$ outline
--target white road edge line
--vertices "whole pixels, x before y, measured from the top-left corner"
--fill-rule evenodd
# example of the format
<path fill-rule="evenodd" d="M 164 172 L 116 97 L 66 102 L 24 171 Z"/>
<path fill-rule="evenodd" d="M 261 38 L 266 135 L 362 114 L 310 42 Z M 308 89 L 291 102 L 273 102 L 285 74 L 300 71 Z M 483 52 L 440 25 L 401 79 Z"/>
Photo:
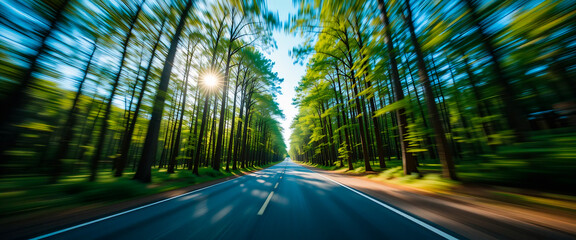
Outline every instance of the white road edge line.
<path fill-rule="evenodd" d="M 274 188 L 275 189 L 278 187 L 279 183 L 280 182 L 277 182 Z"/>
<path fill-rule="evenodd" d="M 381 206 L 382 206 L 399 215 L 406 218 L 419 225 L 433 232 L 446 239 L 453 240 L 458 240 L 458 238 L 454 237 L 449 234 L 426 223 L 403 212 L 393 207 L 371 197 L 361 192 L 354 189 L 334 180 L 324 176 L 320 173 L 314 172 L 320 176 L 341 186 L 353 192 L 374 202 Z"/>
<path fill-rule="evenodd" d="M 79 228 L 95 223 L 103 221 L 109 219 L 145 208 L 178 198 L 188 195 L 220 185 L 226 183 L 236 180 L 241 177 L 231 179 L 223 182 L 208 186 L 189 192 L 179 195 L 175 196 L 155 202 L 142 206 L 128 210 L 108 216 L 84 223 L 67 228 L 46 234 L 36 237 L 29 239 L 32 240 L 37 240 L 47 238 L 55 235 L 73 230 Z M 243 176 L 251 175 L 255 173 L 251 173 Z"/>
<path fill-rule="evenodd" d="M 266 200 L 258 212 L 257 215 L 263 215 L 264 212 L 271 199 L 274 194 L 274 191 L 271 191 Z"/>

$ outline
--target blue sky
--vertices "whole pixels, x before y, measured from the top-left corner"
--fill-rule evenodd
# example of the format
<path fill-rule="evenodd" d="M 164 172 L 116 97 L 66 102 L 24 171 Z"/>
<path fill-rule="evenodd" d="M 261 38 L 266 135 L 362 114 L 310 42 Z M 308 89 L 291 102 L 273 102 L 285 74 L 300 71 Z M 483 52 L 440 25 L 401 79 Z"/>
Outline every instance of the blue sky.
<path fill-rule="evenodd" d="M 275 62 L 273 70 L 278 73 L 279 76 L 285 80 L 281 85 L 281 94 L 278 98 L 279 105 L 286 117 L 284 120 L 280 120 L 284 129 L 284 139 L 287 145 L 291 132 L 290 125 L 297 112 L 297 107 L 292 105 L 292 100 L 295 96 L 295 92 L 294 89 L 302 77 L 305 73 L 305 66 L 293 63 L 293 59 L 289 56 L 289 52 L 294 47 L 304 41 L 302 38 L 286 32 L 276 30 L 273 34 L 277 44 L 278 48 L 270 51 L 270 54 L 264 53 L 268 58 Z M 291 0 L 268 0 L 268 8 L 274 12 L 278 12 L 280 19 L 283 21 L 287 20 L 289 14 L 294 14 L 298 11 L 293 5 Z"/>

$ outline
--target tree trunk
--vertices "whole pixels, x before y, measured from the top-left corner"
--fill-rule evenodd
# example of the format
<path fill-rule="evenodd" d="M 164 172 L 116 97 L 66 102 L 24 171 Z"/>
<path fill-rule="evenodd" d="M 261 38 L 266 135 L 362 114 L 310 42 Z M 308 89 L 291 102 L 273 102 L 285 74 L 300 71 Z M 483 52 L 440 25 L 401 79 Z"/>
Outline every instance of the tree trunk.
<path fill-rule="evenodd" d="M 218 107 L 218 99 L 216 95 L 214 97 L 214 107 L 212 111 L 213 114 L 211 119 L 211 123 L 209 126 L 210 132 L 210 136 L 209 143 L 207 146 L 207 152 L 206 157 L 207 161 L 206 166 L 210 165 L 213 167 L 215 166 L 211 165 L 214 163 L 214 155 L 213 157 L 216 143 L 215 145 L 216 138 L 215 137 L 217 129 L 216 128 L 216 115 Z M 221 112 L 218 117 L 221 118 L 223 114 Z M 213 169 L 216 170 L 218 169 Z"/>
<path fill-rule="evenodd" d="M 158 91 L 155 97 L 152 109 L 151 119 L 147 131 L 142 154 L 134 179 L 146 183 L 151 182 L 151 166 L 156 156 L 159 131 L 163 113 L 167 89 L 169 84 L 171 74 L 181 34 L 184 29 L 188 15 L 193 4 L 193 0 L 188 0 L 183 12 L 182 13 L 179 22 L 171 42 L 161 76 Z"/>
<path fill-rule="evenodd" d="M 235 117 L 237 98 L 238 88 L 240 85 L 239 79 L 241 62 L 239 62 L 238 65 L 238 70 L 236 84 L 234 92 L 233 103 L 231 119 L 232 121 L 229 139 L 228 148 L 228 153 L 226 165 L 226 171 L 230 171 L 229 167 L 232 156 L 233 139 L 234 139 L 233 133 L 235 128 L 235 121 L 236 123 Z M 244 75 L 244 80 L 246 77 L 247 69 Z"/>
<path fill-rule="evenodd" d="M 241 152 L 240 156 L 241 168 L 245 168 L 246 166 L 246 159 L 248 151 L 247 146 L 248 138 L 247 133 L 248 135 L 248 127 L 250 122 L 251 108 L 251 96 L 250 96 L 247 101 L 248 103 L 246 107 L 246 115 L 244 121 L 245 122 L 242 136 L 243 138 L 241 148 Z"/>
<path fill-rule="evenodd" d="M 121 177 L 125 168 L 129 153 L 133 135 L 139 115 L 141 108 L 143 98 L 146 92 L 147 85 L 149 80 L 152 68 L 153 61 L 155 57 L 157 51 L 164 31 L 164 26 L 166 22 L 166 18 L 162 23 L 160 27 L 160 31 L 152 50 L 151 56 L 148 62 L 147 68 L 146 68 L 141 88 L 133 115 L 129 121 L 131 123 L 125 131 L 118 154 L 119 155 L 117 161 L 118 164 L 115 168 L 115 177 Z"/>
<path fill-rule="evenodd" d="M 170 152 L 169 149 L 171 149 L 172 138 L 174 135 L 176 127 L 176 124 L 172 125 L 171 123 L 174 122 L 177 117 L 177 110 L 179 107 L 179 100 L 177 95 L 171 106 L 171 110 L 168 116 L 168 120 L 166 123 L 165 134 L 162 146 L 162 151 L 160 157 L 159 165 L 158 168 L 164 168 L 166 164 L 166 159 L 169 152 Z"/>
<path fill-rule="evenodd" d="M 374 126 L 375 134 L 374 136 L 376 140 L 376 147 L 379 160 L 379 165 L 382 169 L 386 168 L 386 164 L 384 160 L 386 155 L 384 150 L 384 146 L 381 135 L 382 134 L 378 118 L 373 116 L 371 118 Z M 364 44 L 362 36 L 360 32 L 360 27 L 358 24 L 359 21 L 355 21 L 356 25 L 356 29 L 355 33 L 356 33 L 359 50 L 360 59 L 364 59 L 365 57 L 363 53 Z M 367 79 L 369 74 L 368 74 L 366 65 L 366 61 L 363 61 L 362 63 L 364 71 L 367 71 L 362 75 L 364 75 L 365 83 L 367 89 L 372 87 L 371 81 Z M 369 99 L 369 106 L 372 114 L 375 114 L 376 110 L 375 102 L 374 97 Z"/>
<path fill-rule="evenodd" d="M 194 161 L 193 160 L 193 152 L 198 150 L 193 148 L 194 144 L 193 138 L 197 138 L 196 134 L 197 134 L 198 121 L 199 117 L 200 103 L 200 98 L 199 94 L 200 92 L 200 88 L 198 85 L 197 88 L 195 99 L 196 103 L 195 104 L 195 108 L 194 110 L 195 114 L 193 114 L 194 120 L 194 126 L 190 125 L 190 132 L 188 141 L 189 149 L 187 155 L 189 158 L 187 164 L 187 168 L 188 170 L 192 170 Z"/>
<path fill-rule="evenodd" d="M 200 127 L 200 131 L 197 137 L 197 142 L 195 152 L 194 163 L 193 172 L 195 175 L 199 175 L 200 154 L 202 149 L 203 143 L 204 132 L 206 127 L 206 123 L 208 120 L 208 114 L 210 107 L 209 95 L 206 93 L 202 116 L 202 121 Z"/>
<path fill-rule="evenodd" d="M 412 75 L 412 71 L 409 64 L 407 55 L 405 55 L 406 59 L 407 59 L 406 66 L 409 72 L 412 82 L 412 84 L 416 98 L 419 109 L 421 116 L 424 128 L 429 129 L 428 121 L 424 112 L 424 108 L 421 103 L 418 89 L 415 83 L 414 77 Z M 425 133 L 424 143 L 428 150 L 430 158 L 432 159 L 436 159 L 436 153 L 434 149 L 433 142 L 429 134 Z"/>
<path fill-rule="evenodd" d="M 450 149 L 447 142 L 444 130 L 441 123 L 432 88 L 429 79 L 422 51 L 416 35 L 412 21 L 412 15 L 409 0 L 405 0 L 406 10 L 408 14 L 405 18 L 405 20 L 408 26 L 410 34 L 410 38 L 416 54 L 419 78 L 424 90 L 424 93 L 430 121 L 434 131 L 439 158 L 442 164 L 443 176 L 454 180 L 457 179 L 455 168 Z"/>
<path fill-rule="evenodd" d="M 90 168 L 91 172 L 89 180 L 91 182 L 96 180 L 97 174 L 98 165 L 103 151 L 104 143 L 106 134 L 108 130 L 109 121 L 112 105 L 120 80 L 121 75 L 124 68 L 125 60 L 127 54 L 128 44 L 130 40 L 133 35 L 132 31 L 137 21 L 143 5 L 144 0 L 138 7 L 135 13 L 132 17 L 128 31 L 123 43 L 122 44 L 123 48 L 121 52 L 121 56 L 119 69 L 115 76 L 112 86 L 111 92 L 104 113 L 102 120 L 100 133 L 97 139 L 97 143 L 94 154 L 93 154 Z"/>
<path fill-rule="evenodd" d="M 352 151 L 352 145 L 350 129 L 348 125 L 347 118 L 348 118 L 345 107 L 344 103 L 344 99 L 340 99 L 340 101 L 343 105 L 341 107 L 341 112 L 343 115 L 342 117 L 343 123 L 345 127 L 346 140 L 347 142 L 346 146 L 348 153 L 347 160 L 348 158 L 348 170 L 353 170 L 354 168 L 352 162 L 352 156 L 349 155 Z M 340 92 L 343 93 L 343 89 L 341 85 L 340 76 L 339 71 L 337 65 L 336 68 L 338 85 Z"/>
<path fill-rule="evenodd" d="M 176 135 L 173 142 L 172 150 L 172 154 L 171 154 L 167 171 L 169 173 L 174 173 L 174 169 L 176 164 L 177 157 L 180 147 L 180 139 L 182 130 L 183 118 L 185 112 L 186 102 L 188 87 L 189 74 L 193 55 L 192 49 L 190 48 L 192 40 L 191 38 L 188 43 L 188 54 L 186 62 L 185 77 L 184 88 L 183 95 L 181 103 L 180 116 L 178 123 L 178 127 Z"/>
<path fill-rule="evenodd" d="M 380 12 L 380 17 L 384 25 L 385 31 L 385 40 L 390 66 L 390 76 L 393 88 L 395 103 L 404 99 L 404 95 L 399 77 L 395 53 L 391 31 L 385 3 L 381 0 L 378 0 L 378 5 Z M 408 152 L 408 147 L 409 143 L 406 139 L 407 129 L 407 120 L 404 107 L 396 111 L 396 116 L 398 124 L 398 131 L 402 156 L 403 166 L 405 175 L 409 175 L 413 172 L 418 172 L 415 160 L 411 153 Z"/>
<path fill-rule="evenodd" d="M 370 143 L 367 136 L 368 132 L 368 127 L 365 123 L 365 117 L 368 114 L 362 111 L 363 106 L 361 106 L 363 102 L 358 95 L 359 94 L 358 87 L 358 81 L 355 75 L 355 71 L 351 69 L 350 72 L 350 77 L 352 81 L 355 98 L 355 104 L 358 115 L 361 115 L 359 120 L 360 136 L 362 148 L 363 155 L 363 159 L 365 164 L 365 171 L 372 171 L 372 166 L 371 168 L 370 162 L 371 150 L 369 149 Z M 348 42 L 348 34 L 345 32 L 346 41 L 345 42 L 348 52 L 348 60 L 351 66 L 353 65 L 353 61 L 351 56 L 350 49 Z"/>

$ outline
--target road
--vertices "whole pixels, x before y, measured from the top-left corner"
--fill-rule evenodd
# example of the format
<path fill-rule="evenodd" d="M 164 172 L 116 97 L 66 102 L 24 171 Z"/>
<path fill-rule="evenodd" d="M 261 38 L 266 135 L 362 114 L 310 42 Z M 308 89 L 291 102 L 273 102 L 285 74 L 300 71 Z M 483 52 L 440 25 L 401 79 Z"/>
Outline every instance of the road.
<path fill-rule="evenodd" d="M 433 224 L 414 217 L 398 209 L 294 163 L 287 160 L 270 168 L 182 195 L 118 213 L 113 215 L 40 236 L 34 239 L 428 239 L 457 239 L 454 235 Z"/>

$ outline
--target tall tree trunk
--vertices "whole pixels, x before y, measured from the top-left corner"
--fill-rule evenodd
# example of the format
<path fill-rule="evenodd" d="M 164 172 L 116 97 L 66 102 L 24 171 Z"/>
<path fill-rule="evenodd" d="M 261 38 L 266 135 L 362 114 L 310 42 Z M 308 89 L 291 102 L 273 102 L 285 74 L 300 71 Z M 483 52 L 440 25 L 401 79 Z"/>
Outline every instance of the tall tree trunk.
<path fill-rule="evenodd" d="M 412 72 L 408 59 L 408 55 L 406 54 L 405 56 L 407 60 L 406 62 L 406 66 L 408 70 L 411 80 L 417 102 L 421 116 L 424 128 L 429 129 L 428 121 L 424 112 L 424 108 L 421 103 L 420 99 L 420 95 L 413 76 L 412 77 Z M 436 154 L 435 149 L 433 145 L 433 142 L 428 133 L 425 133 L 424 143 L 428 149 L 429 155 L 431 159 L 436 159 Z"/>
<path fill-rule="evenodd" d="M 241 168 L 245 168 L 246 167 L 247 155 L 248 151 L 247 147 L 248 137 L 248 127 L 250 122 L 251 108 L 252 103 L 251 102 L 251 96 L 249 96 L 248 99 L 246 109 L 246 115 L 244 121 L 244 127 L 242 136 L 243 138 L 241 148 L 240 160 L 241 164 Z"/>
<path fill-rule="evenodd" d="M 397 133 L 396 135 L 392 136 L 393 140 L 391 141 L 395 143 L 393 149 L 396 156 L 396 159 L 402 159 L 402 153 L 401 148 L 399 145 L 400 139 L 398 135 Z M 392 126 L 393 130 L 395 127 L 397 130 L 398 126 L 398 118 L 396 113 L 392 114 L 390 114 Z M 393 104 L 395 97 L 393 93 L 395 92 L 393 90 L 388 96 L 388 102 Z"/>
<path fill-rule="evenodd" d="M 215 135 L 217 130 L 216 127 L 216 117 L 218 106 L 218 98 L 215 94 L 214 99 L 214 106 L 212 110 L 212 113 L 211 122 L 208 128 L 209 130 L 210 128 L 209 144 L 205 147 L 207 147 L 206 160 L 207 160 L 206 165 L 207 167 L 209 165 L 213 167 L 212 164 L 214 160 L 213 158 L 215 143 Z M 221 114 L 218 116 L 221 117 Z"/>
<path fill-rule="evenodd" d="M 224 80 L 224 84 L 222 96 L 222 102 L 220 110 L 220 117 L 218 127 L 218 131 L 216 139 L 216 143 L 214 151 L 214 157 L 212 167 L 215 170 L 219 170 L 221 161 L 222 153 L 223 136 L 224 130 L 225 114 L 226 110 L 227 100 L 229 81 L 229 74 L 230 64 L 232 56 L 232 42 L 230 42 L 228 48 L 225 71 Z"/>
<path fill-rule="evenodd" d="M 340 164 L 340 168 L 344 166 L 344 161 L 342 157 L 340 157 L 338 151 L 345 142 L 342 137 L 344 129 L 344 127 L 342 124 L 341 118 L 341 114 L 337 114 L 336 116 L 338 135 L 338 143 L 337 147 L 336 156 L 339 160 Z M 337 90 L 335 81 L 337 80 L 332 79 L 331 81 L 332 89 L 334 93 L 334 97 L 336 100 L 336 105 L 335 107 L 339 110 L 337 111 L 342 112 L 338 94 L 338 90 Z M 348 153 L 346 153 L 345 157 L 347 161 L 349 161 L 349 157 Z M 345 147 L 345 151 L 348 151 L 347 146 L 348 145 L 344 145 Z"/>
<path fill-rule="evenodd" d="M 188 158 L 187 167 L 188 170 L 192 170 L 193 166 L 193 154 L 195 150 L 194 147 L 194 143 L 193 138 L 197 138 L 196 134 L 198 125 L 200 105 L 200 88 L 201 87 L 197 86 L 195 101 L 196 101 L 194 110 L 195 114 L 192 115 L 191 118 L 194 117 L 194 125 L 190 124 L 190 132 L 188 140 L 188 147 L 189 149 L 187 154 Z"/>
<path fill-rule="evenodd" d="M 135 175 L 134 174 L 134 179 L 144 182 L 151 182 L 151 166 L 156 156 L 159 131 L 165 103 L 166 93 L 169 83 L 173 65 L 182 31 L 183 31 L 185 26 L 188 15 L 193 4 L 193 0 L 188 0 L 186 5 L 180 17 L 180 19 L 170 45 L 164 66 L 161 76 L 157 94 L 156 94 L 153 105 L 151 117 L 143 148 L 142 156 Z"/>
<path fill-rule="evenodd" d="M 351 137 L 350 128 L 347 121 L 348 118 L 345 107 L 344 99 L 341 98 L 340 101 L 342 105 L 341 108 L 341 112 L 343 115 L 342 117 L 343 123 L 345 127 L 346 140 L 347 142 L 346 146 L 346 150 L 348 153 L 347 160 L 348 158 L 348 170 L 353 170 L 354 168 L 352 162 L 352 156 L 349 155 L 352 151 L 352 144 Z M 341 83 L 339 70 L 337 65 L 336 67 L 337 80 L 338 84 L 339 90 L 342 94 L 344 92 Z M 337 99 L 338 101 L 338 96 Z"/>
<path fill-rule="evenodd" d="M 142 64 L 144 57 L 144 51 L 145 47 L 143 46 L 141 51 L 140 54 L 140 59 L 138 62 L 137 68 L 138 68 L 134 83 L 133 83 L 129 101 L 127 101 L 127 96 L 125 96 L 125 106 L 124 111 L 125 125 L 126 125 L 125 129 L 129 127 L 132 111 L 133 102 L 135 97 L 137 88 L 140 81 L 140 79 Z"/>
<path fill-rule="evenodd" d="M 114 177 L 121 177 L 125 168 L 129 153 L 133 135 L 139 115 L 141 108 L 142 102 L 145 95 L 147 86 L 150 76 L 152 68 L 153 62 L 155 58 L 164 30 L 164 26 L 167 20 L 165 18 L 160 27 L 159 33 L 155 43 L 152 49 L 152 52 L 143 78 L 140 92 L 137 101 L 134 112 L 130 121 L 129 119 L 130 124 L 125 131 L 118 154 L 119 155 L 117 161 L 118 164 L 115 168 Z"/>
<path fill-rule="evenodd" d="M 392 36 L 390 28 L 390 24 L 385 4 L 383 0 L 378 0 L 378 5 L 380 12 L 380 17 L 384 25 L 385 30 L 385 34 L 384 34 L 390 66 L 390 76 L 393 88 L 395 102 L 398 102 L 404 99 L 404 95 L 399 77 L 398 70 Z M 398 131 L 403 162 L 404 174 L 409 175 L 413 172 L 418 172 L 415 160 L 411 153 L 408 152 L 408 147 L 409 143 L 406 139 L 407 129 L 407 120 L 404 107 L 396 111 L 396 116 L 398 124 Z"/>
<path fill-rule="evenodd" d="M 351 149 L 354 155 L 354 162 L 358 162 L 359 161 L 359 157 L 358 152 L 362 153 L 362 152 L 361 148 L 357 147 L 355 143 L 360 142 L 358 135 L 358 129 L 359 128 L 355 127 L 350 129 L 351 135 L 350 134 L 352 140 L 353 139 L 354 140 L 350 142 L 351 146 Z M 352 101 L 352 97 L 353 93 L 348 84 L 348 81 L 344 81 L 344 84 L 346 88 L 347 102 L 348 104 L 347 109 L 349 109 L 350 115 L 350 124 L 351 126 L 356 125 L 357 119 L 357 118 L 353 116 L 357 116 L 358 115 L 354 113 L 354 110 L 350 104 Z M 348 112 L 345 112 L 346 116 L 345 119 L 349 118 L 348 117 Z M 354 168 L 352 167 L 350 162 L 349 164 L 349 168 Z M 346 74 L 342 74 L 343 77 Z M 342 102 L 344 102 L 343 99 Z"/>
<path fill-rule="evenodd" d="M 424 90 L 424 94 L 431 124 L 434 131 L 439 158 L 442 164 L 442 170 L 444 178 L 457 179 L 455 168 L 450 149 L 446 139 L 445 133 L 441 123 L 432 88 L 429 79 L 422 51 L 415 32 L 412 20 L 412 14 L 409 0 L 405 0 L 407 15 L 405 18 L 406 23 L 408 26 L 410 34 L 410 38 L 416 54 L 419 78 Z"/>
<path fill-rule="evenodd" d="M 185 85 L 183 95 L 180 106 L 180 114 L 179 118 L 176 122 L 177 128 L 175 129 L 176 133 L 173 138 L 170 157 L 169 156 L 168 164 L 167 173 L 174 173 L 175 167 L 177 162 L 176 162 L 180 147 L 180 140 L 182 128 L 183 118 L 185 110 L 187 90 L 188 78 L 188 74 L 184 75 L 186 76 Z"/>
<path fill-rule="evenodd" d="M 210 101 L 208 93 L 204 93 L 207 95 L 205 97 L 203 110 L 202 117 L 202 121 L 200 127 L 200 131 L 197 137 L 197 142 L 195 152 L 194 162 L 193 173 L 197 175 L 199 175 L 200 154 L 202 150 L 203 144 L 204 133 L 208 119 L 208 114 L 210 107 Z"/>
<path fill-rule="evenodd" d="M 186 101 L 188 90 L 188 86 L 189 74 L 191 66 L 192 57 L 194 52 L 192 52 L 191 45 L 192 39 L 190 39 L 188 43 L 188 50 L 186 62 L 185 77 L 183 96 L 181 101 L 180 118 L 179 118 L 177 131 L 172 146 L 172 152 L 169 161 L 167 172 L 170 173 L 174 173 L 174 169 L 176 164 L 177 156 L 179 152 L 180 146 L 180 139 L 182 130 L 183 118 L 185 112 L 186 106 Z"/>
<path fill-rule="evenodd" d="M 440 108 L 438 113 L 447 133 L 452 133 L 452 126 L 449 120 L 450 119 L 449 115 L 449 111 L 446 103 L 446 99 L 443 93 L 443 88 L 442 83 L 440 79 L 440 75 L 438 74 L 438 70 L 436 66 L 436 61 L 432 53 L 430 56 L 430 63 L 433 70 L 431 72 L 436 78 L 429 78 L 432 88 L 433 92 L 432 93 L 436 96 L 442 100 L 437 104 Z"/>
<path fill-rule="evenodd" d="M 174 120 L 177 118 L 177 110 L 179 107 L 179 102 L 178 95 L 176 92 L 175 95 L 177 95 L 175 99 L 173 99 L 173 103 L 171 105 L 171 110 L 169 113 L 168 117 L 168 121 L 166 122 L 165 135 L 162 146 L 162 151 L 160 157 L 160 159 L 158 168 L 164 168 L 166 164 L 167 166 L 166 159 L 169 154 L 171 148 L 172 138 L 174 135 L 176 127 L 175 124 L 170 124 L 177 121 Z M 176 88 L 175 92 L 178 90 Z"/>
<path fill-rule="evenodd" d="M 229 139 L 228 148 L 228 153 L 226 165 L 226 171 L 230 171 L 229 167 L 232 156 L 233 150 L 232 152 L 233 145 L 233 141 L 234 137 L 233 135 L 235 127 L 235 121 L 236 123 L 235 117 L 237 98 L 238 89 L 240 85 L 239 79 L 241 63 L 240 61 L 238 64 L 238 70 L 235 89 L 234 92 L 233 103 L 231 119 L 232 121 Z M 246 78 L 246 74 L 248 71 L 246 70 L 244 75 L 244 79 Z"/>
<path fill-rule="evenodd" d="M 240 104 L 240 110 L 239 117 L 240 121 L 238 123 L 238 127 L 237 132 L 235 138 L 236 136 L 234 147 L 232 163 L 232 169 L 235 170 L 237 169 L 237 162 L 239 155 L 239 151 L 240 143 L 242 135 L 243 120 L 244 108 L 246 98 L 244 96 Z M 246 94 L 247 89 L 245 88 L 248 86 L 243 86 L 243 94 L 241 95 L 245 96 Z"/>
<path fill-rule="evenodd" d="M 126 36 L 122 44 L 123 48 L 121 52 L 121 56 L 119 69 L 115 76 L 115 79 L 113 80 L 111 92 L 106 106 L 102 120 L 100 133 L 97 139 L 97 144 L 95 147 L 95 151 L 92 157 L 91 165 L 90 169 L 91 174 L 90 175 L 89 181 L 95 181 L 97 176 L 98 165 L 102 154 L 104 145 L 105 137 L 107 133 L 109 124 L 109 120 L 113 101 L 119 84 L 123 69 L 124 69 L 125 59 L 127 55 L 128 44 L 130 40 L 133 35 L 132 30 L 133 30 L 138 19 L 138 17 L 143 7 L 144 1 L 142 1 L 134 14 L 131 19 L 130 25 Z"/>
<path fill-rule="evenodd" d="M 380 168 L 387 168 L 384 160 L 386 155 L 384 148 L 384 146 L 381 135 L 382 134 L 378 118 L 374 116 L 371 116 L 372 122 L 374 126 L 375 134 L 374 136 L 376 140 L 376 147 L 379 160 L 379 164 Z M 356 22 L 355 32 L 358 44 L 359 50 L 359 55 L 361 60 L 365 59 L 364 53 L 362 54 L 364 46 L 363 38 L 360 31 L 361 31 L 358 18 Z M 368 89 L 372 87 L 371 81 L 368 78 L 368 74 L 366 61 L 362 61 L 362 68 L 365 71 L 364 76 L 366 88 Z M 368 100 L 370 109 L 373 115 L 376 111 L 375 101 L 373 97 Z"/>
<path fill-rule="evenodd" d="M 368 139 L 368 127 L 366 123 L 365 118 L 367 114 L 365 111 L 363 113 L 363 106 L 361 106 L 363 102 L 358 95 L 359 94 L 358 87 L 358 79 L 354 76 L 356 75 L 354 70 L 350 68 L 350 77 L 352 81 L 355 99 L 355 104 L 358 115 L 362 115 L 358 119 L 360 131 L 360 136 L 364 161 L 365 165 L 365 171 L 372 171 L 372 168 L 370 164 L 371 151 L 369 147 L 371 145 Z M 344 42 L 347 48 L 348 52 L 348 61 L 352 67 L 353 63 L 348 40 L 348 35 L 346 31 L 344 33 L 346 38 Z"/>

